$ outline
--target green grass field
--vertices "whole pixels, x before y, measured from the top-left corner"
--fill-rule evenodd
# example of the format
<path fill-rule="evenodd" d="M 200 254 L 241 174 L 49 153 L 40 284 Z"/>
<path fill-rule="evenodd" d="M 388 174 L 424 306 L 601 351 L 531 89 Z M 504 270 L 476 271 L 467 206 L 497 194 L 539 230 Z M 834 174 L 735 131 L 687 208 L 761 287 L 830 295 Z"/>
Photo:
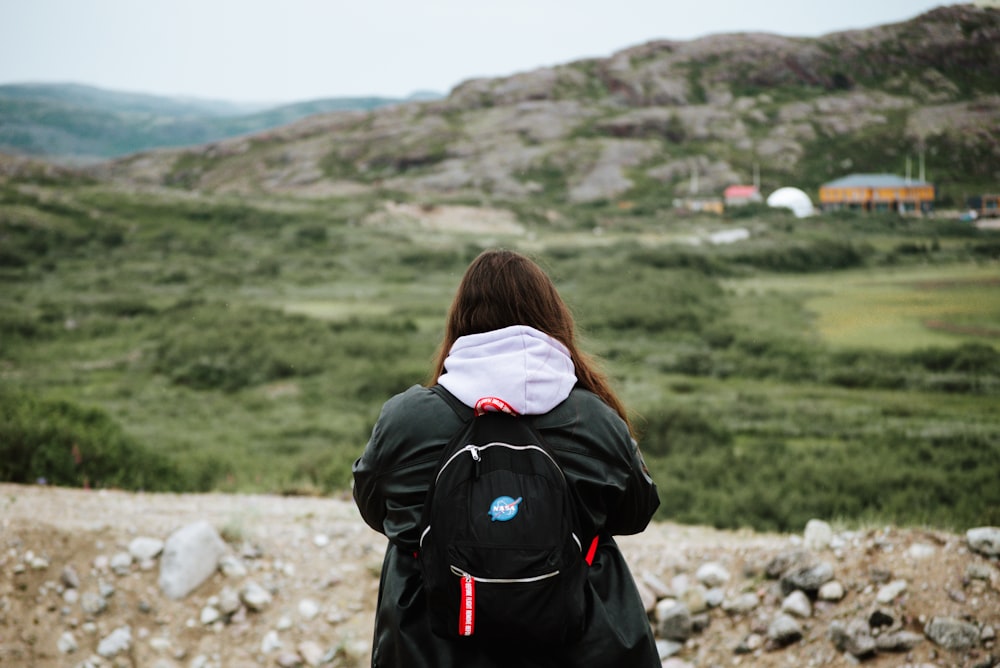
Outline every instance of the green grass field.
<path fill-rule="evenodd" d="M 811 319 L 811 329 L 824 343 L 841 348 L 873 348 L 898 352 L 933 346 L 950 346 L 974 340 L 998 347 L 1000 343 L 1000 266 L 964 263 L 887 269 L 883 268 L 811 275 L 756 277 L 742 281 L 731 281 L 730 287 L 741 295 L 772 292 L 799 300 Z"/>
<path fill-rule="evenodd" d="M 485 246 L 503 245 L 531 253 L 549 271 L 575 312 L 584 346 L 599 356 L 635 417 L 643 449 L 664 497 L 659 517 L 722 526 L 798 530 L 809 517 L 955 527 L 1000 521 L 1000 420 L 995 413 L 1000 387 L 1000 243 L 998 235 L 944 222 L 821 218 L 800 224 L 777 212 L 739 220 L 752 233 L 749 241 L 723 246 L 691 242 L 732 224 L 714 217 L 673 222 L 664 211 L 647 218 L 599 208 L 562 210 L 559 225 L 546 225 L 547 211 L 518 210 L 529 223 L 525 235 L 427 231 L 415 226 L 371 227 L 363 221 L 380 205 L 375 200 L 284 201 L 126 193 L 97 186 L 8 184 L 0 190 L 0 477 L 9 480 L 188 490 L 345 494 L 350 486 L 350 463 L 359 455 L 384 400 L 427 376 L 454 290 L 467 263 Z"/>

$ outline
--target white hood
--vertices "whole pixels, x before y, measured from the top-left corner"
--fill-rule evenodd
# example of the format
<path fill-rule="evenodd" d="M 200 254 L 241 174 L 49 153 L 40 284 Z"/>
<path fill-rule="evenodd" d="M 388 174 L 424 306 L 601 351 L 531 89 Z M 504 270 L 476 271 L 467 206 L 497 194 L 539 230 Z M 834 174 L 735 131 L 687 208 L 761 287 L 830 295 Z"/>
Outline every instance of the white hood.
<path fill-rule="evenodd" d="M 496 397 L 508 403 L 520 414 L 544 414 L 566 399 L 576 382 L 573 362 L 566 347 L 555 339 L 532 327 L 518 325 L 483 333 L 460 337 L 453 345 L 445 362 L 445 371 L 437 381 L 467 406 L 474 407 L 479 398 Z"/>

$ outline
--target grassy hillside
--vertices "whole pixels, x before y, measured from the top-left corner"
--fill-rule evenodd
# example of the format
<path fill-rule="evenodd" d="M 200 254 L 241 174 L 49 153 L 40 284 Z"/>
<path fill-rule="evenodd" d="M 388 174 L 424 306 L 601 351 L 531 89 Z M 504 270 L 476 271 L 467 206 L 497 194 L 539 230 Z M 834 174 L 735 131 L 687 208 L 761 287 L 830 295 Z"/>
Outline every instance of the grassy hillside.
<path fill-rule="evenodd" d="M 664 499 L 660 517 L 732 528 L 797 529 L 813 516 L 953 527 L 1000 522 L 1000 423 L 995 412 L 1000 389 L 1000 237 L 953 222 L 841 216 L 798 220 L 775 211 L 741 219 L 665 218 L 607 207 L 536 208 L 518 201 L 492 203 L 513 213 L 524 232 L 490 232 L 473 226 L 496 212 L 473 208 L 450 225 L 391 213 L 383 203 L 392 193 L 315 200 L 213 196 L 62 181 L 57 175 L 48 182 L 10 180 L 0 186 L 0 475 L 7 480 L 160 489 L 334 493 L 348 490 L 350 464 L 362 448 L 383 400 L 426 377 L 451 297 L 465 265 L 485 246 L 502 245 L 530 252 L 548 269 L 575 310 L 586 347 L 601 356 L 642 431 L 641 443 Z M 751 232 L 748 241 L 720 246 L 692 241 L 737 225 Z M 427 216 L 451 211 L 445 203 L 414 208 Z"/>

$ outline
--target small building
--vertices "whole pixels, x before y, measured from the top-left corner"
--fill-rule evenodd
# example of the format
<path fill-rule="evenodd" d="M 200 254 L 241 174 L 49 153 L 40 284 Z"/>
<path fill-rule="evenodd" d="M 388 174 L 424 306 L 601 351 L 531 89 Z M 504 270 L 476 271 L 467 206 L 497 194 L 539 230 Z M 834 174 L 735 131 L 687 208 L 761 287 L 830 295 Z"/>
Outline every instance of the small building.
<path fill-rule="evenodd" d="M 812 216 L 814 212 L 813 204 L 809 197 L 805 192 L 798 188 L 792 187 L 783 187 L 776 190 L 767 197 L 766 202 L 769 207 L 776 208 L 783 208 L 791 210 L 796 217 L 801 218 Z"/>
<path fill-rule="evenodd" d="M 679 198 L 674 200 L 673 205 L 675 209 L 692 213 L 709 213 L 722 215 L 724 211 L 723 203 L 721 199 L 708 197 L 691 197 L 687 198 Z"/>
<path fill-rule="evenodd" d="M 821 185 L 819 193 L 820 205 L 823 210 L 848 209 L 870 211 L 893 211 L 901 213 L 928 212 L 932 210 L 935 197 L 935 189 L 933 184 L 925 181 L 907 179 L 891 174 L 854 174 Z"/>
<path fill-rule="evenodd" d="M 970 211 L 975 211 L 978 217 L 996 217 L 1000 216 L 1000 194 L 986 194 L 982 195 L 978 195 L 967 198 L 967 206 Z"/>
<path fill-rule="evenodd" d="M 724 190 L 723 197 L 726 206 L 740 206 L 752 203 L 761 203 L 763 200 L 758 187 L 753 185 L 731 185 Z"/>

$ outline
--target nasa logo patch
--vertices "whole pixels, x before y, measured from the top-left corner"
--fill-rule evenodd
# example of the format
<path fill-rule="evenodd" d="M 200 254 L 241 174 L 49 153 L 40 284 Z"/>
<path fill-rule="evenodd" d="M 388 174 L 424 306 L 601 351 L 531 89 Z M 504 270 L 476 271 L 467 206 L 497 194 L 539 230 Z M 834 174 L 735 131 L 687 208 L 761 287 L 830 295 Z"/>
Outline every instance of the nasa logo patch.
<path fill-rule="evenodd" d="M 489 514 L 492 520 L 505 522 L 511 520 L 517 515 L 519 506 L 522 500 L 521 496 L 515 499 L 509 496 L 501 496 L 493 500 L 490 506 Z"/>

